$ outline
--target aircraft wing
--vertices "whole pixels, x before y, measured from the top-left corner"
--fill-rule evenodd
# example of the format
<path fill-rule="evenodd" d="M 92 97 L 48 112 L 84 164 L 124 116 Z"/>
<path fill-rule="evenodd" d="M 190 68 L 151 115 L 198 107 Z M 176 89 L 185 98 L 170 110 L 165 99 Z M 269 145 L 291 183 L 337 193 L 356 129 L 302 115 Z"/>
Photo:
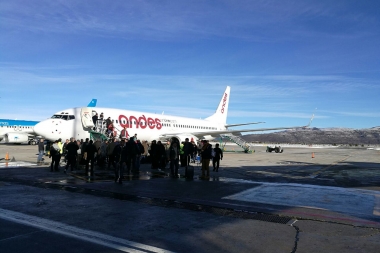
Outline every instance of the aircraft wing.
<path fill-rule="evenodd" d="M 163 135 L 163 137 L 170 138 L 170 137 L 174 137 L 178 135 L 187 134 L 193 135 L 199 138 L 203 138 L 206 136 L 213 136 L 213 137 L 224 134 L 239 134 L 245 132 L 257 132 L 261 131 L 282 130 L 292 129 L 303 128 L 308 128 L 310 125 L 314 117 L 314 115 L 313 115 L 308 124 L 304 126 L 281 127 L 271 128 L 264 128 L 246 129 L 232 130 L 228 129 L 224 130 L 208 131 L 199 132 L 183 133 L 184 132 L 179 133 L 175 133 L 167 134 Z"/>
<path fill-rule="evenodd" d="M 235 124 L 229 124 L 224 126 L 228 128 L 229 127 L 233 127 L 247 125 L 257 124 L 266 123 L 264 122 L 252 122 L 250 123 Z"/>
<path fill-rule="evenodd" d="M 225 134 L 239 134 L 245 132 L 257 132 L 264 131 L 279 130 L 283 130 L 301 128 L 305 128 L 308 126 L 297 126 L 293 127 L 287 127 L 269 128 L 263 128 L 249 129 L 231 130 L 227 130 L 229 129 L 222 131 L 224 130 L 216 131 L 209 131 L 193 133 L 192 134 L 196 136 L 201 136 L 212 135 L 210 136 Z"/>

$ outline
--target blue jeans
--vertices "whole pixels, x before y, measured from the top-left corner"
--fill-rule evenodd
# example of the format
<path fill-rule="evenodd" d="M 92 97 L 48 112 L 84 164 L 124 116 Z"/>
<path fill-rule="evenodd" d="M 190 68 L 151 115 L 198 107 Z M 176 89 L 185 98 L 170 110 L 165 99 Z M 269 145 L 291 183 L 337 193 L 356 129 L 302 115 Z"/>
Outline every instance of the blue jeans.
<path fill-rule="evenodd" d="M 40 162 L 41 161 L 44 154 L 44 151 L 39 151 L 39 153 L 38 157 L 37 162 Z"/>

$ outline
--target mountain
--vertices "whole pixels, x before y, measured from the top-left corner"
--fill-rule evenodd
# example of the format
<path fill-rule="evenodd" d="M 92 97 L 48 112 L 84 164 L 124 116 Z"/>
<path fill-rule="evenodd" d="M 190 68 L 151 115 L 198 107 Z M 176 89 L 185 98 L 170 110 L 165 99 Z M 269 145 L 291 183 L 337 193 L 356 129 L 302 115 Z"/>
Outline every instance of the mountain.
<path fill-rule="evenodd" d="M 293 130 L 289 130 L 271 133 L 242 135 L 242 137 L 246 142 L 278 143 L 301 144 L 330 144 L 367 145 L 373 145 L 380 144 L 380 127 L 375 127 L 367 129 L 332 128 L 321 129 L 313 127 L 315 128 L 310 128 Z"/>

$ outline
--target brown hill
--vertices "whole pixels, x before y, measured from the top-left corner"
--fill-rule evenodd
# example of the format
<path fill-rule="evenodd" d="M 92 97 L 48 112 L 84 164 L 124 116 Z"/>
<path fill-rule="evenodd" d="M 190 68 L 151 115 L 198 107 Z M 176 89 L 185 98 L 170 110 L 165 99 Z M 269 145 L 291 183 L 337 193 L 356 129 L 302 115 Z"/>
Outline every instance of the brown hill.
<path fill-rule="evenodd" d="M 259 134 L 252 134 L 241 136 L 248 142 L 252 142 L 265 143 L 269 142 L 274 143 L 305 144 L 330 144 L 367 145 L 380 145 L 380 127 L 374 127 L 376 128 L 364 129 L 357 129 L 335 128 L 324 129 L 314 128 L 281 131 L 279 132 Z"/>

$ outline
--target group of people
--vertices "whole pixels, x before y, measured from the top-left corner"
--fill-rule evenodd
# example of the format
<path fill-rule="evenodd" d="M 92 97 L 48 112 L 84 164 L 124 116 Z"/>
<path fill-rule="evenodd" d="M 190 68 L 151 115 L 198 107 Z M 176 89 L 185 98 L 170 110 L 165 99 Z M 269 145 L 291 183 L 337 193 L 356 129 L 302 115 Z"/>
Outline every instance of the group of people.
<path fill-rule="evenodd" d="M 177 139 L 173 139 L 164 144 L 160 141 L 153 140 L 149 145 L 147 141 L 140 142 L 135 133 L 134 137 L 117 139 L 113 138 L 104 141 L 98 140 L 94 141 L 87 138 L 85 141 L 72 138 L 64 143 L 59 139 L 53 142 L 49 148 L 51 161 L 50 168 L 51 171 L 59 171 L 59 164 L 63 156 L 66 163 L 64 170 L 65 174 L 68 169 L 72 171 L 81 166 L 85 167 L 86 176 L 94 177 L 94 166 L 95 164 L 106 169 L 113 169 L 115 172 L 115 182 L 121 184 L 123 180 L 123 174 L 126 172 L 131 175 L 138 175 L 141 162 L 151 162 L 151 169 L 163 170 L 169 165 L 171 177 L 178 178 L 178 174 L 179 166 L 184 167 L 187 175 L 187 169 L 191 161 L 195 161 L 198 156 L 202 165 L 202 174 L 200 178 L 204 179 L 208 179 L 210 175 L 209 163 L 212 159 L 213 171 L 218 172 L 220 162 L 223 158 L 223 151 L 219 148 L 219 144 L 216 144 L 215 148 L 206 140 L 199 142 L 197 146 L 194 141 L 190 142 L 188 138 L 180 144 Z M 41 139 L 38 145 L 39 153 L 38 162 L 42 161 L 45 140 Z"/>
<path fill-rule="evenodd" d="M 103 141 L 99 140 L 93 141 L 88 138 L 84 141 L 71 138 L 62 144 L 61 139 L 59 139 L 47 145 L 46 151 L 49 151 L 49 158 L 51 158 L 50 171 L 59 171 L 59 164 L 63 156 L 66 163 L 64 170 L 64 174 L 69 169 L 73 171 L 84 165 L 86 176 L 94 177 L 94 168 L 95 164 L 102 167 L 108 164 L 106 168 L 110 169 L 112 167 L 115 171 L 115 178 L 118 174 L 116 181 L 121 183 L 121 176 L 126 168 L 128 173 L 139 173 L 140 163 L 142 157 L 148 155 L 148 146 L 146 140 L 142 143 L 137 139 L 137 135 L 135 135 L 129 139 L 122 138 L 120 142 L 115 138 Z M 44 140 L 40 139 L 38 146 L 39 154 L 37 160 L 38 163 L 42 163 L 45 150 L 44 145 Z"/>
<path fill-rule="evenodd" d="M 113 123 L 113 121 L 110 116 L 108 118 L 104 120 L 104 116 L 103 111 L 100 115 L 99 117 L 97 112 L 92 117 L 93 123 L 95 127 L 94 128 L 95 131 L 99 132 L 103 132 L 103 129 L 105 129 L 105 133 L 107 137 L 112 138 L 116 137 L 116 129 Z M 120 138 L 129 138 L 128 133 L 125 127 L 124 128 L 121 132 Z"/>
<path fill-rule="evenodd" d="M 219 161 L 223 159 L 223 151 L 219 148 L 219 144 L 216 144 L 215 148 L 212 148 L 212 145 L 206 140 L 201 141 L 197 146 L 194 141 L 190 142 L 187 137 L 180 145 L 177 141 L 173 140 L 170 144 L 167 150 L 167 159 L 170 163 L 170 174 L 172 178 L 178 178 L 178 172 L 179 166 L 185 167 L 185 177 L 189 176 L 188 175 L 188 167 L 191 161 L 195 161 L 196 157 L 200 157 L 200 161 L 202 165 L 202 172 L 201 179 L 209 179 L 210 175 L 209 165 L 211 160 L 213 165 L 213 171 L 219 172 L 218 171 L 221 162 Z M 162 146 L 161 142 L 158 146 L 162 151 L 158 153 L 163 157 L 163 151 Z M 152 160 L 152 168 L 154 168 L 155 161 Z M 152 158 L 154 160 L 154 148 Z M 154 143 L 152 143 L 152 147 L 154 147 Z"/>
<path fill-rule="evenodd" d="M 202 167 L 202 174 L 200 178 L 203 179 L 209 179 L 210 177 L 210 171 L 209 167 L 210 161 L 212 159 L 213 171 L 218 172 L 220 164 L 220 160 L 224 159 L 223 158 L 223 152 L 218 143 L 215 146 L 215 148 L 212 148 L 212 144 L 210 144 L 207 140 L 203 140 L 200 145 L 200 155 Z"/>

